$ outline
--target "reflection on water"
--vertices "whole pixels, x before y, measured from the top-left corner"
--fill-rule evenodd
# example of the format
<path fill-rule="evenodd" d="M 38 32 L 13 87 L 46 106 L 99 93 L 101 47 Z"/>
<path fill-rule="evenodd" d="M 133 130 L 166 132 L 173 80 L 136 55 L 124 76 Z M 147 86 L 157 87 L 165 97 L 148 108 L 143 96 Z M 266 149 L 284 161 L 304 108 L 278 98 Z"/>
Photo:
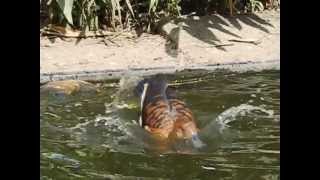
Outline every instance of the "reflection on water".
<path fill-rule="evenodd" d="M 146 179 L 156 177 L 167 179 L 270 179 L 279 179 L 280 133 L 280 78 L 279 71 L 265 71 L 244 73 L 218 72 L 214 73 L 182 74 L 168 77 L 171 85 L 177 88 L 179 97 L 187 103 L 194 113 L 201 130 L 200 139 L 207 145 L 202 148 L 195 150 L 190 147 L 187 142 L 176 142 L 168 147 L 166 144 L 160 144 L 147 133 L 137 125 L 139 107 L 138 100 L 133 94 L 132 90 L 140 77 L 130 77 L 121 79 L 119 83 L 106 83 L 98 85 L 102 92 L 95 96 L 72 97 L 58 100 L 45 96 L 41 96 L 40 109 L 41 141 L 40 148 L 41 152 L 40 157 L 41 179 L 97 179 L 101 178 L 118 179 L 134 179 L 138 177 Z"/>

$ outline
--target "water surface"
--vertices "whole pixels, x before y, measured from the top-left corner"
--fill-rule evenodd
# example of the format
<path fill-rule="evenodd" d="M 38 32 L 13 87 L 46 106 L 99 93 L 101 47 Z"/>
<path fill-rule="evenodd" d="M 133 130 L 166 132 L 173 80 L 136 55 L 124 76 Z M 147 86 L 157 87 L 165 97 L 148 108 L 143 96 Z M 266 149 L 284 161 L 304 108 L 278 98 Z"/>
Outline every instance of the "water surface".
<path fill-rule="evenodd" d="M 139 106 L 138 99 L 132 95 L 132 88 L 136 83 L 139 77 L 131 77 L 122 79 L 118 82 L 109 82 L 96 84 L 102 92 L 94 96 L 76 96 L 61 100 L 46 96 L 41 96 L 40 111 L 41 136 L 40 141 L 40 159 L 41 179 L 163 179 L 244 179 L 249 180 L 270 179 L 279 179 L 280 161 L 280 75 L 279 71 L 263 71 L 242 73 L 224 72 L 189 74 L 182 74 L 168 77 L 171 85 L 177 89 L 179 97 L 189 105 L 195 116 L 201 131 L 201 138 L 208 146 L 198 151 L 186 151 L 189 153 L 181 153 L 177 152 L 185 147 L 176 146 L 165 150 L 160 150 L 150 136 L 137 125 Z"/>

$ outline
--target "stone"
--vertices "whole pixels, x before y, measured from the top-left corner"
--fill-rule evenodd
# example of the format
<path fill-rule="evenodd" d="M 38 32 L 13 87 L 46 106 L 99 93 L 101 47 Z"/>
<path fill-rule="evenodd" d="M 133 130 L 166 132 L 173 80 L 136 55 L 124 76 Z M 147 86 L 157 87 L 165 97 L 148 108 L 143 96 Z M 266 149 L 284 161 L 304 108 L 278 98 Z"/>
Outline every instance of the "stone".
<path fill-rule="evenodd" d="M 46 84 L 40 87 L 40 94 L 50 94 L 66 96 L 73 95 L 80 93 L 82 94 L 85 93 L 90 93 L 90 94 L 99 92 L 98 91 L 98 90 L 94 84 L 87 82 L 79 80 L 63 80 L 59 81 L 53 81 Z"/>

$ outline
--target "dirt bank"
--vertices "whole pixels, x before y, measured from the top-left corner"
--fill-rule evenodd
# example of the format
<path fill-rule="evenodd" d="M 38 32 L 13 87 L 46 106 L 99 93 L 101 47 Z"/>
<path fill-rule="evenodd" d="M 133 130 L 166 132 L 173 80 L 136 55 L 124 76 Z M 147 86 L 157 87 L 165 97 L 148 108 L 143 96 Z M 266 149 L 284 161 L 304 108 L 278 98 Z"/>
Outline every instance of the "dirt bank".
<path fill-rule="evenodd" d="M 215 15 L 200 17 L 189 17 L 182 20 L 181 28 L 177 31 L 177 27 L 175 23 L 171 22 L 167 23 L 162 29 L 162 34 L 174 40 L 169 44 L 165 36 L 146 34 L 136 38 L 128 38 L 120 36 L 111 40 L 95 39 L 84 39 L 80 40 L 70 39 L 64 41 L 57 39 L 53 42 L 44 37 L 40 37 L 40 63 L 41 67 L 40 72 L 40 82 L 45 82 L 57 79 L 104 79 L 112 76 L 116 78 L 128 72 L 128 71 L 138 73 L 145 72 L 150 73 L 178 71 L 187 68 L 198 68 L 209 69 L 216 66 L 230 68 L 235 67 L 231 65 L 242 65 L 271 68 L 275 67 L 279 68 L 280 56 L 280 11 L 266 11 L 253 15 L 238 15 L 234 17 Z M 175 40 L 180 45 L 178 50 L 172 49 Z M 179 38 L 175 39 L 177 32 Z"/>

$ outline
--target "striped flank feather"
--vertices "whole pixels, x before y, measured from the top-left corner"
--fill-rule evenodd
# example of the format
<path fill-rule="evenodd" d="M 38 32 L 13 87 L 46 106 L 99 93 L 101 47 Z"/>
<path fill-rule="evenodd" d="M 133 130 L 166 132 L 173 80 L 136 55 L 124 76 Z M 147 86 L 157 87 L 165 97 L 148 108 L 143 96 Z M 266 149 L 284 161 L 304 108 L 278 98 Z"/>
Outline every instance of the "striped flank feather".
<path fill-rule="evenodd" d="M 178 99 L 174 90 L 170 87 L 169 87 L 164 77 L 162 76 L 155 76 L 155 77 L 147 79 L 140 81 L 136 88 L 136 92 L 140 97 L 141 103 L 141 111 L 140 120 L 139 124 L 148 130 L 152 133 L 159 134 L 167 139 L 173 132 L 178 136 L 189 136 L 184 134 L 183 135 L 184 129 L 182 128 L 186 127 L 190 129 L 189 137 L 191 137 L 192 133 L 197 133 L 195 122 L 194 124 L 194 117 L 191 111 L 184 102 Z"/>

